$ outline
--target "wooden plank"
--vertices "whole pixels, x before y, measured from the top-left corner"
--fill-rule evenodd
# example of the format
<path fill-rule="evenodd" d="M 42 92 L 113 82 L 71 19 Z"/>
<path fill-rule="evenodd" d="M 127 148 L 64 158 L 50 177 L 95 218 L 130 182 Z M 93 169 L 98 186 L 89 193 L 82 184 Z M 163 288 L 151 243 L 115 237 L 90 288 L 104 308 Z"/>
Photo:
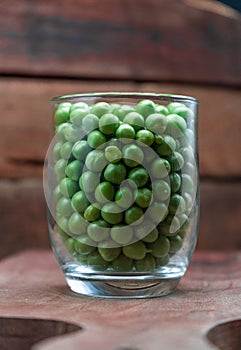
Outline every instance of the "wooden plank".
<path fill-rule="evenodd" d="M 13 1 L 5 1 L 1 4 L 0 19 L 0 73 L 15 74 L 85 77 L 92 78 L 119 78 L 123 79 L 204 82 L 239 85 L 241 81 L 240 51 L 241 47 L 240 38 L 241 22 L 238 13 L 223 5 L 219 4 L 214 5 L 211 1 L 190 0 L 186 1 L 173 0 L 168 2 L 164 0 L 107 0 L 103 1 L 95 0 L 70 0 L 64 3 L 58 0 L 41 0 L 33 2 L 32 0 Z"/>
<path fill-rule="evenodd" d="M 0 231 L 2 235 L 2 243 L 0 249 L 0 257 L 22 250 L 27 249 L 33 246 L 38 249 L 49 247 L 49 243 L 46 216 L 46 206 L 45 204 L 41 181 L 27 180 L 29 181 L 9 182 L 0 182 Z"/>
<path fill-rule="evenodd" d="M 200 230 L 199 232 L 197 248 L 203 250 L 232 250 L 241 249 L 240 225 L 241 201 L 240 202 L 241 194 L 241 190 L 240 181 L 227 182 L 201 181 L 200 198 L 201 205 L 200 216 Z"/>
<path fill-rule="evenodd" d="M 44 248 L 49 247 L 49 242 L 46 219 L 46 207 L 42 187 L 42 182 L 38 180 L 26 180 L 22 181 L 0 181 L 0 231 L 3 235 L 0 247 L 0 258 L 7 255 L 32 247 L 37 248 Z M 209 249 L 224 250 L 237 249 L 241 249 L 241 239 L 240 235 L 241 189 L 239 183 L 215 183 L 204 181 L 201 184 L 201 215 L 199 236 L 197 250 Z"/>
<path fill-rule="evenodd" d="M 52 97 L 56 95 L 90 91 L 133 91 L 179 93 L 193 96 L 198 98 L 200 102 L 199 127 L 200 163 L 201 175 L 221 177 L 228 176 L 238 177 L 241 173 L 241 163 L 237 161 L 240 157 L 240 138 L 241 120 L 240 116 L 241 104 L 241 94 L 238 89 L 224 88 L 215 88 L 202 86 L 179 84 L 151 84 L 145 83 L 141 84 L 124 82 L 103 82 L 48 80 L 16 79 L 4 79 L 0 80 L 1 114 L 0 163 L 0 178 L 42 177 L 42 169 L 44 157 L 51 139 L 52 119 L 49 102 Z"/>
<path fill-rule="evenodd" d="M 214 345 L 208 341 L 207 335 L 211 329 L 221 323 L 224 331 L 219 333 L 219 343 L 224 345 L 220 348 L 239 349 L 240 339 L 240 315 L 241 311 L 240 298 L 241 279 L 240 275 L 241 263 L 241 253 L 199 253 L 194 256 L 187 273 L 179 285 L 177 291 L 170 296 L 145 300 L 112 300 L 78 297 L 69 291 L 61 271 L 58 267 L 51 251 L 38 252 L 33 250 L 12 256 L 0 262 L 1 288 L 0 315 L 4 317 L 22 319 L 25 323 L 34 319 L 35 323 L 46 320 L 45 335 L 49 336 L 50 331 L 47 327 L 51 320 L 73 324 L 80 327 L 79 331 L 71 334 L 46 340 L 33 346 L 35 350 L 76 349 L 87 350 L 91 349 L 108 350 L 132 349 L 139 350 L 179 349 L 210 350 L 214 349 Z M 23 340 L 26 334 L 26 340 L 30 340 L 33 335 L 23 331 L 22 336 L 19 341 Z M 223 347 L 229 343 L 237 346 L 229 347 Z M 20 331 L 18 327 L 14 333 L 19 335 Z M 236 320 L 232 331 L 232 323 Z M 15 329 L 10 329 L 13 334 Z"/>

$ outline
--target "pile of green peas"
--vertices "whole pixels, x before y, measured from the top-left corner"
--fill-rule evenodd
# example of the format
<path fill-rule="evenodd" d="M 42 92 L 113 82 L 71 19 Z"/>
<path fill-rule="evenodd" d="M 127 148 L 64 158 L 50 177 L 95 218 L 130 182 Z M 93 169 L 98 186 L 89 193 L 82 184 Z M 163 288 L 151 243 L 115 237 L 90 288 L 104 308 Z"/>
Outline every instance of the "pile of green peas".
<path fill-rule="evenodd" d="M 91 105 L 84 102 L 63 102 L 58 104 L 54 117 L 56 141 L 53 150 L 54 167 L 57 185 L 53 192 L 56 205 L 56 215 L 57 229 L 68 251 L 81 263 L 95 270 L 102 271 L 107 269 L 119 272 L 147 272 L 168 264 L 170 258 L 182 248 L 188 227 L 195 195 L 193 176 L 196 170 L 193 152 L 191 145 L 194 141 L 193 128 L 193 112 L 184 104 L 175 101 L 165 105 L 145 99 L 135 104 L 97 102 Z"/>

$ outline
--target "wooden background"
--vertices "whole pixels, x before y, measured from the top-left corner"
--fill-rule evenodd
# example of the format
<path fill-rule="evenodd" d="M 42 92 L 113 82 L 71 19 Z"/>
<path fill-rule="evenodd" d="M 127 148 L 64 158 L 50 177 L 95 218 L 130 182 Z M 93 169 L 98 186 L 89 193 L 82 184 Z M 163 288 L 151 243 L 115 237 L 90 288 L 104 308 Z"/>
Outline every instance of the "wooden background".
<path fill-rule="evenodd" d="M 180 93 L 194 96 L 200 100 L 199 133 L 201 184 L 201 218 L 198 249 L 232 250 L 241 248 L 241 154 L 241 92 L 241 19 L 239 14 L 230 8 L 213 1 L 195 0 L 67 0 L 20 0 L 0 1 L 0 119 L 1 123 L 0 152 L 0 232 L 2 236 L 0 248 L 0 257 L 31 247 L 38 248 L 49 247 L 44 198 L 42 187 L 42 171 L 44 158 L 51 135 L 51 117 L 49 101 L 53 96 L 72 93 L 95 91 L 135 91 Z"/>

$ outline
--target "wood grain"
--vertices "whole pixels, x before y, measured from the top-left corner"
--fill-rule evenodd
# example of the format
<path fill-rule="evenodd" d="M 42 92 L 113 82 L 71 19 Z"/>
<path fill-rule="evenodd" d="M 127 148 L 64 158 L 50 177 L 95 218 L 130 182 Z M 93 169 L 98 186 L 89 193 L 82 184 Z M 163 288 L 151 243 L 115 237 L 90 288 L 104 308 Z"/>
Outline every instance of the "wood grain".
<path fill-rule="evenodd" d="M 31 247 L 38 248 L 45 248 L 49 247 L 45 200 L 42 188 L 42 182 L 39 180 L 22 180 L 17 182 L 5 181 L 0 181 L 0 231 L 2 234 L 2 239 L 0 247 L 0 258 Z M 199 235 L 197 247 L 198 250 L 208 250 L 213 249 L 222 251 L 223 250 L 241 249 L 240 223 L 241 201 L 241 189 L 239 183 L 215 183 L 206 181 L 201 183 L 201 215 Z"/>
<path fill-rule="evenodd" d="M 202 176 L 231 177 L 238 177 L 241 173 L 241 163 L 239 163 L 241 142 L 240 136 L 241 122 L 240 114 L 241 106 L 241 93 L 238 89 L 224 88 L 215 88 L 202 86 L 179 84 L 155 84 L 145 83 L 139 84 L 124 82 L 99 82 L 69 81 L 22 79 L 4 79 L 0 80 L 1 114 L 0 163 L 0 178 L 41 177 L 44 157 L 51 139 L 52 127 L 52 119 L 49 101 L 53 96 L 87 91 L 128 91 L 161 92 L 186 94 L 198 98 L 200 102 L 199 125 L 200 167 Z"/>
<path fill-rule="evenodd" d="M 79 297 L 69 291 L 61 271 L 51 251 L 29 251 L 8 258 L 0 262 L 0 284 L 1 288 L 0 315 L 7 317 L 17 317 L 59 320 L 79 325 L 82 329 L 78 332 L 63 336 L 50 339 L 35 345 L 34 350 L 76 349 L 87 350 L 91 349 L 108 350 L 158 350 L 162 348 L 170 350 L 184 350 L 188 349 L 197 350 L 210 350 L 214 347 L 208 340 L 206 336 L 209 330 L 219 323 L 240 319 L 241 311 L 240 299 L 241 279 L 240 275 L 241 263 L 241 253 L 196 253 L 192 260 L 188 271 L 180 283 L 176 292 L 166 297 L 142 300 L 110 300 Z"/>
<path fill-rule="evenodd" d="M 201 7 L 199 0 L 185 1 L 173 0 L 168 2 L 164 0 L 107 0 L 103 1 L 93 0 L 70 0 L 66 2 L 58 0 L 40 0 L 36 2 L 29 0 L 2 1 L 0 15 L 0 73 L 11 74 L 22 74 L 31 75 L 99 78 L 165 81 L 206 82 L 210 83 L 240 85 L 241 79 L 240 53 L 241 49 L 240 37 L 241 23 L 239 14 L 222 5 L 208 6 L 206 1 Z"/>

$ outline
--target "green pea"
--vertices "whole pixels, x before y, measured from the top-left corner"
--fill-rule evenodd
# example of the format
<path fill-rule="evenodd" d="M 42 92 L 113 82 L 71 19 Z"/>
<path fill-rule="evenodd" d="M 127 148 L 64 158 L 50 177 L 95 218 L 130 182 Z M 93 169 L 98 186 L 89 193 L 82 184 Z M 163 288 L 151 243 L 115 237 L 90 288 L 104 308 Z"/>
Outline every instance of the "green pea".
<path fill-rule="evenodd" d="M 70 109 L 71 112 L 75 110 L 76 109 L 80 109 L 78 108 L 83 109 L 87 109 L 89 108 L 88 104 L 82 101 L 79 101 L 79 102 L 72 104 L 72 105 Z"/>
<path fill-rule="evenodd" d="M 58 182 L 62 180 L 64 177 L 65 179 L 66 173 L 65 175 L 65 170 L 67 166 L 67 161 L 63 159 L 59 159 L 56 163 L 54 167 L 55 172 L 56 176 Z"/>
<path fill-rule="evenodd" d="M 56 163 L 61 157 L 60 151 L 63 144 L 62 142 L 58 142 L 54 145 L 53 150 L 53 158 Z"/>
<path fill-rule="evenodd" d="M 67 233 L 59 226 L 58 225 L 57 230 L 58 232 L 61 237 L 62 241 L 65 242 L 69 237 L 68 233 Z"/>
<path fill-rule="evenodd" d="M 194 184 L 192 179 L 190 175 L 183 173 L 181 175 L 182 186 L 181 184 L 182 190 L 182 192 L 188 192 L 186 193 L 192 194 L 194 190 Z"/>
<path fill-rule="evenodd" d="M 129 208 L 125 211 L 125 220 L 126 224 L 130 225 L 131 224 L 140 224 L 138 223 L 142 222 L 144 213 L 142 209 L 137 206 L 133 205 L 135 206 L 133 206 Z"/>
<path fill-rule="evenodd" d="M 99 150 L 94 150 L 90 152 L 89 152 L 86 158 L 85 163 L 86 167 L 90 170 L 96 172 L 101 172 L 104 168 L 106 166 L 107 162 L 105 158 L 104 152 Z M 107 166 L 112 165 L 114 164 L 110 164 Z"/>
<path fill-rule="evenodd" d="M 112 112 L 114 114 L 118 117 L 120 121 L 123 121 L 124 118 L 126 114 L 127 114 L 134 111 L 134 108 L 132 106 L 128 105 L 120 105 L 120 106 L 115 108 Z"/>
<path fill-rule="evenodd" d="M 95 190 L 95 197 L 96 201 L 103 204 L 113 200 L 115 193 L 115 189 L 113 185 L 111 183 L 107 182 L 100 182 L 102 183 L 98 184 Z"/>
<path fill-rule="evenodd" d="M 170 247 L 170 243 L 167 237 L 160 235 L 156 241 L 152 243 L 148 244 L 148 247 L 151 251 L 152 256 L 156 257 L 154 258 L 159 258 L 165 256 L 169 251 Z"/>
<path fill-rule="evenodd" d="M 155 257 L 156 267 L 165 266 L 169 263 L 169 256 L 168 254 L 162 257 L 156 258 Z"/>
<path fill-rule="evenodd" d="M 126 256 L 131 259 L 140 260 L 144 258 L 147 252 L 150 252 L 150 250 L 146 248 L 145 244 L 141 241 L 139 241 L 123 247 L 122 246 L 122 251 L 124 254 Z"/>
<path fill-rule="evenodd" d="M 147 170 L 142 167 L 137 167 L 133 169 L 128 173 L 128 179 L 129 179 L 134 181 L 137 187 L 143 187 L 148 182 L 149 176 Z"/>
<path fill-rule="evenodd" d="M 148 215 L 150 219 L 156 223 L 162 222 L 164 220 L 168 213 L 168 209 L 166 205 L 164 203 L 154 202 L 153 202 L 148 209 Z"/>
<path fill-rule="evenodd" d="M 150 165 L 157 156 L 158 155 L 154 152 L 156 151 L 150 151 L 150 147 L 143 147 L 142 150 L 144 154 L 144 164 L 148 164 L 148 168 Z"/>
<path fill-rule="evenodd" d="M 65 245 L 68 251 L 72 254 L 75 252 L 74 247 L 75 240 L 73 238 L 69 238 L 65 241 Z"/>
<path fill-rule="evenodd" d="M 79 183 L 81 189 L 86 193 L 90 193 L 95 191 L 95 189 L 99 182 L 99 175 L 91 171 L 86 171 L 81 175 Z"/>
<path fill-rule="evenodd" d="M 147 243 L 151 243 L 156 241 L 158 237 L 159 233 L 158 235 L 158 231 L 157 228 L 154 228 L 149 234 L 142 239 L 143 242 Z"/>
<path fill-rule="evenodd" d="M 169 238 L 170 246 L 170 253 L 175 253 L 180 250 L 180 247 L 181 249 L 183 243 L 183 239 L 177 234 L 176 236 Z"/>
<path fill-rule="evenodd" d="M 140 129 L 144 128 L 144 123 L 145 125 L 144 119 L 142 115 L 136 112 L 131 112 L 127 114 L 126 114 L 123 120 L 124 123 L 127 124 L 131 125 L 136 131 L 140 130 Z"/>
<path fill-rule="evenodd" d="M 86 107 L 80 107 L 75 109 L 71 111 L 70 116 L 70 120 L 73 124 L 77 126 L 81 126 L 82 125 L 82 121 L 85 116 L 89 113 L 89 108 L 87 104 Z"/>
<path fill-rule="evenodd" d="M 157 113 L 155 113 L 148 116 L 145 123 L 146 124 L 146 128 L 156 134 L 163 134 L 166 128 L 167 124 L 167 117 L 164 115 Z"/>
<path fill-rule="evenodd" d="M 163 105 L 158 105 L 157 103 L 156 107 L 155 112 L 158 113 L 165 115 L 167 115 L 169 112 L 167 107 Z"/>
<path fill-rule="evenodd" d="M 160 232 L 164 235 L 168 237 L 170 237 L 175 236 L 177 232 L 180 228 L 180 224 L 179 220 L 177 216 L 168 215 L 165 219 L 159 226 Z"/>
<path fill-rule="evenodd" d="M 68 141 L 63 144 L 62 145 L 61 149 L 60 150 L 60 155 L 63 159 L 67 160 L 70 158 L 72 151 L 73 145 L 74 144 Z"/>
<path fill-rule="evenodd" d="M 113 114 L 109 113 L 102 115 L 99 120 L 99 128 L 102 133 L 108 135 L 113 135 L 115 132 L 119 125 L 119 120 L 117 116 Z"/>
<path fill-rule="evenodd" d="M 178 235 L 183 239 L 184 239 L 187 233 L 187 230 L 185 229 L 180 229 L 182 230 L 178 231 Z"/>
<path fill-rule="evenodd" d="M 120 207 L 125 208 L 129 208 L 133 202 L 133 191 L 128 187 L 122 187 L 116 192 L 115 199 L 116 202 Z"/>
<path fill-rule="evenodd" d="M 95 131 L 90 132 L 87 138 L 87 141 L 90 147 L 95 148 L 97 148 L 104 144 L 106 142 L 106 138 L 104 134 L 98 130 L 93 130 Z"/>
<path fill-rule="evenodd" d="M 122 157 L 122 153 L 120 149 L 116 146 L 114 145 L 110 145 L 105 148 L 105 156 L 107 160 L 111 163 L 116 163 L 120 161 Z"/>
<path fill-rule="evenodd" d="M 126 170 L 125 166 L 121 163 L 113 164 L 109 163 L 111 164 L 108 164 L 104 172 L 104 176 L 105 180 L 110 182 L 114 184 L 120 185 L 123 180 L 125 179 L 126 175 Z"/>
<path fill-rule="evenodd" d="M 171 166 L 171 170 L 174 172 L 180 170 L 184 165 L 184 160 L 182 156 L 179 152 L 172 152 L 167 158 Z"/>
<path fill-rule="evenodd" d="M 83 131 L 74 125 L 69 125 L 64 128 L 63 132 L 66 140 L 73 143 L 79 140 L 84 136 Z"/>
<path fill-rule="evenodd" d="M 184 212 L 185 210 L 185 201 L 182 196 L 181 196 L 178 194 L 173 194 L 170 198 L 169 206 L 168 208 L 170 213 L 173 214 L 180 214 Z"/>
<path fill-rule="evenodd" d="M 54 117 L 55 125 L 57 126 L 66 122 L 69 120 L 69 113 L 70 107 L 68 106 L 64 106 L 66 107 L 59 107 L 56 111 L 54 115 Z"/>
<path fill-rule="evenodd" d="M 109 112 L 110 107 L 109 103 L 105 102 L 97 102 L 96 104 L 92 105 L 91 109 L 91 113 L 95 114 L 98 117 L 100 117 L 105 114 Z"/>
<path fill-rule="evenodd" d="M 121 252 L 121 248 L 120 247 L 110 248 L 98 247 L 98 251 L 101 256 L 104 260 L 108 262 L 112 262 L 114 260 L 119 256 Z"/>
<path fill-rule="evenodd" d="M 90 205 L 86 208 L 86 209 L 84 213 L 84 216 L 87 221 L 90 222 L 94 221 L 98 219 L 100 215 L 100 208 L 99 208 L 97 203 L 95 203 Z"/>
<path fill-rule="evenodd" d="M 161 201 L 165 201 L 166 200 L 170 197 L 171 191 L 170 186 L 166 181 L 162 180 L 157 180 L 152 182 L 152 187 L 153 193 L 155 197 L 156 198 Z"/>
<path fill-rule="evenodd" d="M 154 135 L 151 131 L 147 130 L 139 130 L 136 135 L 136 140 L 147 146 L 148 146 L 152 145 L 155 139 Z"/>
<path fill-rule="evenodd" d="M 182 172 L 187 174 L 194 180 L 197 175 L 197 169 L 195 163 L 188 162 L 186 163 L 185 163 L 182 169 Z"/>
<path fill-rule="evenodd" d="M 144 238 L 145 238 L 154 230 L 156 225 L 151 221 L 149 220 L 144 220 L 140 225 L 135 227 L 135 235 L 138 239 L 142 239 L 144 242 Z"/>
<path fill-rule="evenodd" d="M 85 236 L 84 238 L 86 239 L 87 244 L 82 241 L 80 241 L 76 240 L 74 244 L 74 248 L 77 253 L 83 255 L 87 255 L 91 253 L 96 250 L 96 247 L 93 245 L 88 244 L 88 240 L 89 238 Z"/>
<path fill-rule="evenodd" d="M 166 133 L 170 135 L 175 138 L 177 138 L 183 136 L 183 133 L 184 135 L 187 128 L 187 125 L 184 119 L 180 116 L 176 114 L 169 114 L 166 118 L 167 122 Z"/>
<path fill-rule="evenodd" d="M 163 142 L 156 147 L 155 149 L 157 153 L 161 156 L 166 156 L 172 153 L 173 149 L 174 151 L 176 147 L 176 143 L 175 141 L 172 137 L 168 135 L 164 135 L 163 138 Z"/>
<path fill-rule="evenodd" d="M 62 193 L 64 197 L 68 198 L 72 198 L 75 193 L 76 193 L 78 189 L 78 185 L 77 182 L 72 180 L 73 179 L 67 178 L 63 178 L 65 179 L 62 179 L 59 185 L 60 187 L 61 193 Z"/>
<path fill-rule="evenodd" d="M 129 141 L 124 139 L 134 139 L 135 137 L 135 130 L 131 125 L 124 123 L 117 128 L 115 134 L 118 139 L 123 139 L 122 142 L 127 143 L 125 142 Z"/>
<path fill-rule="evenodd" d="M 65 128 L 66 128 L 71 124 L 67 123 L 63 123 L 63 124 L 58 125 L 55 130 L 55 136 L 58 141 L 66 141 L 64 133 Z"/>
<path fill-rule="evenodd" d="M 109 112 L 115 114 L 114 111 L 115 111 L 119 108 L 120 108 L 121 105 L 117 103 L 111 103 L 109 108 Z"/>
<path fill-rule="evenodd" d="M 58 184 L 54 190 L 54 194 L 53 192 L 54 196 L 55 201 L 58 201 L 61 197 L 62 199 L 62 194 L 59 186 Z"/>
<path fill-rule="evenodd" d="M 111 234 L 111 239 L 112 237 L 113 241 L 119 244 L 124 245 L 128 243 L 132 240 L 133 235 L 133 231 L 131 227 L 126 225 L 120 224 L 116 225 L 114 225 L 112 226 L 110 234 Z"/>
<path fill-rule="evenodd" d="M 69 232 L 68 223 L 68 217 L 67 217 L 60 215 L 59 218 L 57 213 L 56 221 L 58 224 L 58 230 L 61 231 L 59 230 L 63 231 L 68 234 L 71 232 Z"/>
<path fill-rule="evenodd" d="M 87 114 L 82 120 L 82 128 L 87 132 L 89 132 L 98 128 L 99 124 L 99 119 L 96 115 L 92 114 Z"/>
<path fill-rule="evenodd" d="M 169 113 L 173 113 L 174 112 L 176 108 L 180 107 L 184 107 L 186 106 L 182 103 L 178 102 L 170 102 L 167 106 Z"/>
<path fill-rule="evenodd" d="M 89 236 L 92 240 L 96 242 L 100 242 L 104 240 L 108 237 L 109 237 L 110 231 L 109 225 L 106 221 L 102 220 L 96 220 L 89 224 L 88 227 L 87 231 Z"/>
<path fill-rule="evenodd" d="M 159 178 L 163 178 L 167 177 L 170 172 L 171 168 L 170 164 L 167 160 L 163 158 L 159 158 L 154 160 L 151 166 L 151 173 L 154 177 Z"/>
<path fill-rule="evenodd" d="M 118 148 L 120 151 L 122 146 L 121 143 L 117 138 L 111 137 L 108 142 L 106 146 L 106 148 L 110 146 L 114 146 Z"/>
<path fill-rule="evenodd" d="M 192 149 L 190 148 L 192 147 L 187 147 L 187 146 L 185 147 L 181 147 L 179 151 L 180 153 L 183 157 L 185 161 L 186 162 L 190 161 L 193 162 L 194 160 L 194 154 Z"/>
<path fill-rule="evenodd" d="M 137 205 L 141 207 L 142 208 L 147 208 L 150 204 L 152 201 L 153 196 L 152 195 L 152 191 L 151 191 L 147 188 L 141 188 L 137 190 L 136 195 L 135 201 Z"/>
<path fill-rule="evenodd" d="M 83 163 L 78 160 L 73 160 L 75 161 L 70 162 L 66 168 L 65 171 L 66 175 L 73 180 L 78 181 L 82 173 L 83 167 Z"/>
<path fill-rule="evenodd" d="M 134 167 L 143 162 L 144 156 L 144 154 L 141 148 L 134 144 L 128 144 L 124 146 L 123 151 L 123 160 L 126 166 L 130 167 Z"/>
<path fill-rule="evenodd" d="M 70 102 L 62 102 L 58 104 L 58 108 L 69 108 L 71 111 L 72 103 Z"/>
<path fill-rule="evenodd" d="M 133 262 L 133 260 L 122 254 L 120 254 L 112 263 L 112 267 L 115 271 L 120 272 L 128 272 L 132 270 Z"/>
<path fill-rule="evenodd" d="M 102 218 L 107 222 L 111 224 L 117 224 L 121 222 L 123 218 L 123 214 L 120 210 L 119 206 L 117 204 L 113 203 L 107 203 L 102 207 L 101 214 Z"/>
<path fill-rule="evenodd" d="M 190 222 L 188 217 L 185 213 L 181 213 L 183 214 L 178 215 L 178 219 L 180 224 L 180 228 L 182 229 L 186 228 L 189 224 Z"/>
<path fill-rule="evenodd" d="M 188 193 L 187 192 L 183 194 L 183 197 L 185 201 L 185 205 L 186 213 L 188 213 L 188 215 L 191 211 L 193 207 L 194 203 L 194 198 L 192 198 L 192 196 Z"/>
<path fill-rule="evenodd" d="M 179 174 L 174 172 L 169 175 L 170 185 L 171 187 L 171 191 L 172 193 L 176 193 L 180 189 L 181 185 L 181 178 Z"/>
<path fill-rule="evenodd" d="M 84 192 L 82 191 L 77 191 L 72 198 L 72 205 L 73 209 L 79 213 L 83 213 L 88 206 L 89 206 L 89 202 Z"/>
<path fill-rule="evenodd" d="M 187 128 L 185 133 L 185 137 L 184 135 L 181 137 L 186 138 L 186 143 L 187 143 L 193 147 L 195 140 L 195 138 L 193 130 L 192 130 L 189 128 Z"/>
<path fill-rule="evenodd" d="M 140 260 L 136 260 L 134 264 L 136 269 L 136 271 L 141 272 L 145 272 L 152 271 L 154 270 L 156 265 L 155 266 L 155 261 L 154 257 L 150 254 L 147 254 L 144 258 Z"/>
<path fill-rule="evenodd" d="M 106 270 L 108 267 L 108 262 L 104 260 L 101 256 L 98 251 L 94 251 L 94 252 L 88 255 L 87 259 L 87 263 L 89 267 L 93 268 L 94 271 L 98 271 Z"/>
<path fill-rule="evenodd" d="M 87 155 L 91 150 L 90 146 L 89 146 L 87 141 L 83 140 L 80 140 L 75 143 L 73 147 L 72 152 L 73 155 L 77 160 L 84 161 Z"/>
<path fill-rule="evenodd" d="M 166 135 L 161 135 L 155 134 L 155 142 L 157 145 L 165 143 L 164 142 L 164 136 Z"/>
<path fill-rule="evenodd" d="M 68 227 L 71 233 L 74 234 L 78 235 L 85 234 L 87 230 L 87 224 L 83 217 L 79 214 L 75 212 L 76 213 L 73 213 L 69 219 L 68 223 Z"/>
<path fill-rule="evenodd" d="M 151 100 L 145 99 L 147 100 L 142 100 L 139 102 L 138 103 L 136 107 L 136 111 L 145 117 L 146 117 L 151 114 L 155 112 L 156 111 L 156 107 L 154 102 Z"/>
<path fill-rule="evenodd" d="M 60 215 L 69 216 L 73 213 L 73 210 L 71 205 L 71 201 L 68 199 L 64 197 L 61 197 L 57 203 L 56 208 L 57 211 Z"/>
<path fill-rule="evenodd" d="M 190 109 L 187 107 L 183 105 L 182 106 L 178 106 L 174 108 L 173 107 L 171 112 L 176 114 L 182 117 L 185 121 L 193 119 L 194 115 L 194 114 L 191 109 Z"/>

